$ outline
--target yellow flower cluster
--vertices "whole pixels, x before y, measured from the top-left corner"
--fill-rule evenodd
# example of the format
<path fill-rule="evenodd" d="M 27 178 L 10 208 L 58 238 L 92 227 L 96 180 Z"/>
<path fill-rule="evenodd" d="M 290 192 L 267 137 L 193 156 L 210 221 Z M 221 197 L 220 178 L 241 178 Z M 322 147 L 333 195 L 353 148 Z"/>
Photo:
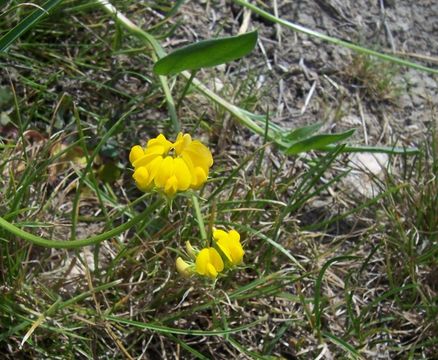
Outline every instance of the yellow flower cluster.
<path fill-rule="evenodd" d="M 193 250 L 188 242 L 188 253 L 193 255 L 195 258 L 194 270 L 200 275 L 207 276 L 213 279 L 217 277 L 218 273 L 222 272 L 224 268 L 238 265 L 242 263 L 244 254 L 244 251 L 240 241 L 240 234 L 234 230 L 230 230 L 228 233 L 222 230 L 216 229 L 213 232 L 213 237 L 216 247 L 210 247 L 202 249 L 197 255 L 193 254 Z M 176 269 L 184 276 L 191 275 L 192 271 L 191 266 L 179 257 L 176 262 Z"/>
<path fill-rule="evenodd" d="M 185 191 L 189 189 L 197 189 L 205 183 L 209 174 L 209 170 L 213 163 L 213 159 L 210 150 L 198 140 L 193 140 L 189 134 L 179 133 L 175 142 L 168 141 L 165 136 L 161 134 L 153 139 L 149 140 L 145 148 L 137 145 L 132 148 L 129 155 L 129 159 L 134 169 L 133 177 L 138 188 L 142 191 L 148 191 L 155 187 L 169 196 L 173 196 L 177 191 Z"/>

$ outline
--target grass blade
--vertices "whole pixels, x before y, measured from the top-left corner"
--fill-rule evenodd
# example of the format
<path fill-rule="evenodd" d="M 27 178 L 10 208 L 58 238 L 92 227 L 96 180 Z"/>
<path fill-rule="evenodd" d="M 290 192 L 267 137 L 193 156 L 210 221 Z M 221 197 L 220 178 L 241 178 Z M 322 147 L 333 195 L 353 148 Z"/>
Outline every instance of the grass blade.
<path fill-rule="evenodd" d="M 158 199 L 156 203 L 148 207 L 141 213 L 130 220 L 106 232 L 85 239 L 65 241 L 63 240 L 54 240 L 46 239 L 25 231 L 0 217 L 0 227 L 20 238 L 39 246 L 51 248 L 58 248 L 71 249 L 85 246 L 94 245 L 118 235 L 134 226 L 141 221 L 153 211 L 157 206 L 157 204 L 161 204 L 163 200 Z"/>
<path fill-rule="evenodd" d="M 416 147 L 401 147 L 379 146 L 355 145 L 346 145 L 341 152 L 346 153 L 365 152 L 370 153 L 384 153 L 394 155 L 414 155 L 420 153 L 420 149 Z M 330 151 L 336 148 L 336 145 L 328 145 L 323 147 L 318 150 L 325 151 Z"/>
<path fill-rule="evenodd" d="M 12 44 L 21 36 L 33 27 L 38 22 L 44 17 L 48 15 L 50 11 L 62 2 L 64 0 L 48 0 L 40 7 L 35 10 L 28 16 L 20 22 L 0 39 L 0 52 L 5 52 L 9 47 Z"/>

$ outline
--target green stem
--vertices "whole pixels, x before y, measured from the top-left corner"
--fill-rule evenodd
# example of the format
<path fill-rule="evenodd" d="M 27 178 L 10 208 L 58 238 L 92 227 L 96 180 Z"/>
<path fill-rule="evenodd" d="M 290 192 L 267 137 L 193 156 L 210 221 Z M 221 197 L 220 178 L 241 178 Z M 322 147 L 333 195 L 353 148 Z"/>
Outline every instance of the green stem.
<path fill-rule="evenodd" d="M 434 69 L 396 57 L 382 53 L 336 38 L 327 35 L 290 22 L 277 17 L 244 0 L 234 0 L 234 2 L 247 8 L 265 18 L 273 22 L 284 26 L 291 29 L 320 39 L 333 44 L 342 46 L 358 52 L 377 57 L 383 60 L 392 62 L 401 65 L 435 74 L 438 74 L 438 69 Z"/>
<path fill-rule="evenodd" d="M 148 207 L 142 212 L 127 222 L 115 228 L 101 234 L 84 239 L 79 239 L 67 241 L 59 240 L 51 240 L 42 238 L 25 231 L 10 223 L 1 217 L 0 218 L 0 227 L 22 239 L 43 247 L 68 249 L 79 248 L 85 246 L 94 245 L 118 235 L 134 226 L 146 217 L 162 203 L 162 199 L 158 199 L 157 201 Z"/>
<path fill-rule="evenodd" d="M 192 203 L 195 210 L 195 212 L 199 227 L 202 241 L 207 247 L 209 246 L 203 218 L 201 212 L 200 207 L 197 196 L 194 193 L 192 196 Z"/>
<path fill-rule="evenodd" d="M 189 88 L 197 72 L 198 71 L 194 70 L 191 73 L 190 77 L 187 81 L 185 86 L 179 99 L 177 103 L 176 108 L 178 110 Z"/>

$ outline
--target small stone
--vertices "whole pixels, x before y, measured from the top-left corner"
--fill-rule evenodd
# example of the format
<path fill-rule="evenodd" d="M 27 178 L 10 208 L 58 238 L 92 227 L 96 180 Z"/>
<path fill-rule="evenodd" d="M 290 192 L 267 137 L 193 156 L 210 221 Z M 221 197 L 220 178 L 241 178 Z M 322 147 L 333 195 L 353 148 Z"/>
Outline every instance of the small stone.
<path fill-rule="evenodd" d="M 350 155 L 350 164 L 353 169 L 350 173 L 344 180 L 345 184 L 354 191 L 356 191 L 368 198 L 372 198 L 376 196 L 381 192 L 381 188 L 376 184 L 374 178 L 383 179 L 384 176 L 389 163 L 389 159 L 387 154 L 377 153 L 379 154 L 361 153 L 355 153 Z"/>

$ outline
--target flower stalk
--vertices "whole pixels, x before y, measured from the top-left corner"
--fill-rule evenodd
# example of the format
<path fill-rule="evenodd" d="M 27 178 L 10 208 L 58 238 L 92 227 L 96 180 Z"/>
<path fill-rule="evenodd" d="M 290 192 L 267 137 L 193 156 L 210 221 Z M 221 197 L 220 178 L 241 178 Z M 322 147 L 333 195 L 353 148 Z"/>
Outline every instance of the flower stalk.
<path fill-rule="evenodd" d="M 198 224 L 202 241 L 207 248 L 209 245 L 207 237 L 207 235 L 203 218 L 200 208 L 199 202 L 197 196 L 194 194 L 192 194 L 192 204 L 194 209 Z"/>

